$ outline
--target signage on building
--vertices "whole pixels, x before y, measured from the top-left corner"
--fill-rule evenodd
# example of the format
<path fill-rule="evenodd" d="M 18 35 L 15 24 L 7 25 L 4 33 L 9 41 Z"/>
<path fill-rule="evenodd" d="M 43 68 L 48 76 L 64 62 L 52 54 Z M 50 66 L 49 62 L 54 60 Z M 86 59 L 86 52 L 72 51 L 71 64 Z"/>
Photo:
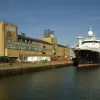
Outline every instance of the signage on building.
<path fill-rule="evenodd" d="M 9 27 L 7 27 L 7 30 L 10 31 L 15 31 L 15 28 Z"/>

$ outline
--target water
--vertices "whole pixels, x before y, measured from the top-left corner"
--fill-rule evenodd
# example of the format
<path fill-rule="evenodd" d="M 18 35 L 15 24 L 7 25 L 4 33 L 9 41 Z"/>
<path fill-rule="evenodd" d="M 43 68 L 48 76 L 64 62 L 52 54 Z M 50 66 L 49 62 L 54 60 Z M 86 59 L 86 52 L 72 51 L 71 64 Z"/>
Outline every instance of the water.
<path fill-rule="evenodd" d="M 77 69 L 76 67 L 72 66 L 73 67 L 68 67 L 56 69 L 43 71 L 39 72 L 30 73 L 26 74 L 13 76 L 0 79 L 0 100 L 100 100 L 100 67 L 95 69 L 93 68 Z"/>

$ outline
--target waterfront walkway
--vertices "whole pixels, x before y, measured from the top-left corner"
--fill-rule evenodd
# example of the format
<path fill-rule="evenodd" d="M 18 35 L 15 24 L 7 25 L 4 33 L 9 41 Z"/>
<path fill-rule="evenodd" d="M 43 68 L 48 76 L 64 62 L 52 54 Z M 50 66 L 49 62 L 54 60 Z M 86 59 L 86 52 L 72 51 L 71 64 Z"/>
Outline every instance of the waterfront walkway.
<path fill-rule="evenodd" d="M 12 65 L 8 63 L 7 64 L 5 63 L 0 64 L 0 70 L 11 69 L 25 68 L 30 67 L 41 67 L 45 66 L 45 67 L 49 65 L 49 66 L 52 65 L 50 66 L 59 65 L 68 64 L 72 64 L 72 61 L 52 61 L 48 62 L 41 62 L 27 63 L 12 63 Z"/>
<path fill-rule="evenodd" d="M 0 64 L 0 76 L 7 76 L 14 75 L 22 73 L 34 72 L 39 71 L 50 69 L 62 67 L 66 67 L 72 65 L 73 64 L 72 61 L 52 61 L 50 62 L 42 62 L 28 63 L 15 63 L 9 64 L 5 63 L 7 64 L 4 63 Z"/>

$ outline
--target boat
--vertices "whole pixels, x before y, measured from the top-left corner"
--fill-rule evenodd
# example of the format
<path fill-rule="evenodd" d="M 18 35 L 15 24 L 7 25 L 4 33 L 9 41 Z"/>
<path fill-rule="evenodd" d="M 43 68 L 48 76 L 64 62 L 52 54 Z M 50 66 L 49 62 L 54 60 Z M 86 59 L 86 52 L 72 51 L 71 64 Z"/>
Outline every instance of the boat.
<path fill-rule="evenodd" d="M 75 58 L 74 63 L 78 65 L 78 67 L 92 66 L 96 66 L 100 65 L 100 39 L 97 39 L 94 33 L 93 32 L 91 26 L 89 32 L 88 30 L 88 34 L 84 39 L 83 36 L 79 36 L 77 37 L 78 41 L 78 44 L 75 44 L 72 48 L 73 53 L 75 54 Z"/>

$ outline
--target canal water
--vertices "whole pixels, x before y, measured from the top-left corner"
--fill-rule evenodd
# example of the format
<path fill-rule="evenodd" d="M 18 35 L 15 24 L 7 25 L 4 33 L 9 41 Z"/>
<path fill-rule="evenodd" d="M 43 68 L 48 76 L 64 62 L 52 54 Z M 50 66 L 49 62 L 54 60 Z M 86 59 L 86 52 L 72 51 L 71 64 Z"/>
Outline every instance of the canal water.
<path fill-rule="evenodd" d="M 100 100 L 100 67 L 96 68 L 88 68 L 82 69 L 84 68 L 79 69 L 73 66 L 69 67 L 59 68 L 57 69 L 47 70 L 39 72 L 28 73 L 26 74 L 13 76 L 2 78 L 0 80 L 0 100 Z"/>

